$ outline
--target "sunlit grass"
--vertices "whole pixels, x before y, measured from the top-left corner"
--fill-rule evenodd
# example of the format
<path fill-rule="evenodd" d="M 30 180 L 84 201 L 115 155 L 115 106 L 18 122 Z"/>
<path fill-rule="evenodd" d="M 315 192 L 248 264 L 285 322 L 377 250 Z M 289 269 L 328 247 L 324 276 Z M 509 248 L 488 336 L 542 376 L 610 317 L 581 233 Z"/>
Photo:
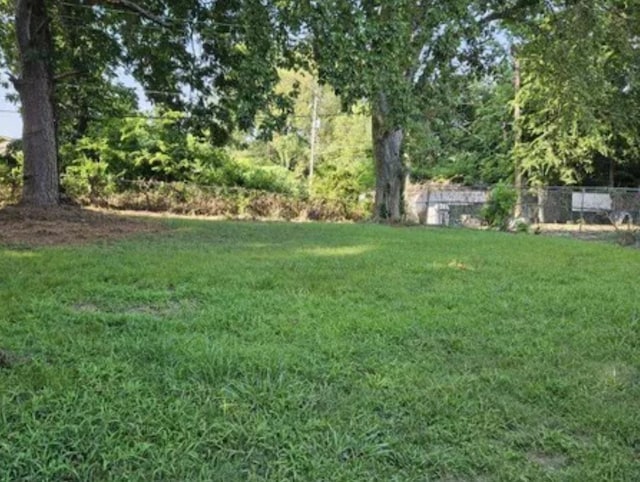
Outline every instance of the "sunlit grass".
<path fill-rule="evenodd" d="M 269 224 L 173 221 L 174 231 L 129 241 L 91 246 L 22 250 L 0 248 L 0 347 L 18 357 L 12 368 L 0 369 L 0 480 L 345 480 L 640 480 L 640 292 L 637 287 L 640 252 L 613 246 L 531 236 L 441 229 L 401 229 L 369 225 Z"/>

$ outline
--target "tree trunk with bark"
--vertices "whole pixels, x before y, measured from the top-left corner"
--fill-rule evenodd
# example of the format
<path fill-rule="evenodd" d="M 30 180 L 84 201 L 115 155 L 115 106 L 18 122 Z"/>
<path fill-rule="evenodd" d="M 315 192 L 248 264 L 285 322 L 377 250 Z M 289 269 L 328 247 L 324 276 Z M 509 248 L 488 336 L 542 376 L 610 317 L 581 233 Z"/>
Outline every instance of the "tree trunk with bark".
<path fill-rule="evenodd" d="M 48 14 L 45 0 L 17 0 L 15 22 L 20 61 L 20 77 L 12 79 L 21 99 L 23 123 L 24 181 L 21 205 L 37 207 L 51 207 L 59 204 L 59 184 L 54 93 L 54 81 L 52 65 L 53 59 L 53 46 Z"/>
<path fill-rule="evenodd" d="M 374 211 L 374 218 L 379 221 L 400 222 L 404 212 L 404 201 L 405 167 L 402 160 L 402 145 L 404 134 L 401 128 L 390 123 L 389 107 L 385 96 L 381 95 L 376 105 L 373 106 L 372 127 L 372 132 L 376 173 L 376 187 Z"/>

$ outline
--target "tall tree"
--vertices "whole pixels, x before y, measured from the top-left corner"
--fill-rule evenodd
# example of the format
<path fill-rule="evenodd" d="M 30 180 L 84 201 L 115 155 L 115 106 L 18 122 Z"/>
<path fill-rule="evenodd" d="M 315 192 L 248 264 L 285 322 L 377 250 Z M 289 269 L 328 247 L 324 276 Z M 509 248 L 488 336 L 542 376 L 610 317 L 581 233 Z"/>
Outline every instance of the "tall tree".
<path fill-rule="evenodd" d="M 254 163 L 282 166 L 291 172 L 311 195 L 318 195 L 326 199 L 337 199 L 345 201 L 356 201 L 360 195 L 373 189 L 373 167 L 370 142 L 371 138 L 369 116 L 362 104 L 349 113 L 342 112 L 340 100 L 333 92 L 330 86 L 318 86 L 316 80 L 306 72 L 282 71 L 278 88 L 281 92 L 298 91 L 295 101 L 293 114 L 288 118 L 286 127 L 267 140 L 243 137 L 238 144 L 244 149 L 233 152 L 235 156 L 252 159 Z M 316 121 L 315 130 L 316 138 L 313 185 L 310 181 L 312 156 L 311 143 L 314 133 L 314 116 Z"/>
<path fill-rule="evenodd" d="M 256 112 L 263 111 L 268 114 L 265 123 L 271 125 L 290 108 L 286 96 L 273 96 L 273 87 L 277 79 L 276 66 L 282 59 L 278 46 L 287 33 L 275 25 L 274 5 L 258 0 L 238 0 L 211 3 L 204 0 L 186 0 L 179 2 L 156 0 L 70 0 L 63 2 L 48 0 L 1 0 L 0 13 L 4 21 L 13 14 L 13 28 L 0 31 L 1 60 L 11 73 L 11 79 L 20 96 L 24 127 L 25 176 L 22 203 L 34 206 L 55 206 L 59 201 L 57 141 L 59 113 L 62 106 L 76 108 L 80 114 L 77 128 L 83 130 L 83 119 L 89 117 L 92 101 L 83 103 L 62 88 L 60 82 L 72 79 L 86 98 L 89 87 L 109 83 L 119 68 L 127 69 L 145 88 L 148 97 L 156 103 L 190 113 L 189 122 L 192 127 L 208 132 L 214 141 L 224 142 L 235 125 L 246 128 L 252 125 Z M 13 43 L 7 39 L 15 34 Z"/>
<path fill-rule="evenodd" d="M 532 181 L 538 183 L 570 183 L 584 182 L 593 172 L 598 162 L 605 159 L 609 166 L 610 176 L 609 183 L 614 184 L 614 168 L 639 160 L 640 146 L 638 135 L 640 128 L 640 117 L 636 114 L 640 106 L 640 2 L 633 0 L 622 2 L 615 0 L 590 0 L 577 2 L 559 1 L 546 1 L 546 8 L 530 22 L 527 30 L 519 29 L 522 84 L 519 101 L 522 106 L 522 141 L 516 154 Z"/>
<path fill-rule="evenodd" d="M 15 10 L 15 29 L 18 51 L 20 77 L 10 77 L 21 99 L 23 122 L 23 147 L 25 153 L 23 202 L 33 206 L 50 206 L 58 203 L 58 177 L 56 123 L 54 94 L 53 41 L 48 10 L 45 0 L 17 0 Z"/>
<path fill-rule="evenodd" d="M 402 200 L 406 173 L 402 157 L 405 123 L 412 109 L 412 95 L 421 78 L 435 74 L 435 68 L 427 68 L 427 64 L 441 54 L 449 60 L 451 49 L 455 50 L 458 44 L 453 39 L 458 28 L 455 19 L 460 18 L 465 2 L 420 2 L 404 0 L 395 3 L 368 1 L 331 0 L 324 2 L 310 2 L 308 20 L 312 34 L 311 43 L 320 79 L 332 85 L 347 105 L 365 98 L 369 101 L 372 118 L 372 141 L 376 171 L 375 215 L 380 219 L 400 220 L 403 210 Z"/>
<path fill-rule="evenodd" d="M 403 146 L 408 122 L 427 92 L 432 92 L 445 82 L 451 73 L 472 67 L 483 48 L 479 36 L 495 19 L 512 15 L 537 3 L 537 0 L 495 1 L 453 0 L 445 2 L 433 0 L 400 0 L 393 2 L 370 0 L 329 0 L 321 2 L 298 2 L 296 13 L 305 20 L 300 22 L 301 30 L 310 32 L 309 49 L 317 65 L 320 79 L 334 87 L 346 104 L 367 99 L 372 115 L 372 141 L 376 167 L 376 187 L 375 214 L 378 219 L 401 220 L 403 209 L 403 190 L 407 171 L 403 156 Z"/>
<path fill-rule="evenodd" d="M 517 2 L 481 17 L 483 22 L 500 19 L 500 38 L 517 52 L 510 71 L 504 71 L 501 86 L 513 77 L 515 89 L 495 90 L 489 104 L 502 107 L 492 113 L 505 112 L 508 104 L 512 110 L 512 119 L 507 122 L 509 142 L 497 149 L 495 158 L 503 156 L 505 146 L 510 150 L 511 165 L 501 163 L 502 179 L 508 173 L 519 187 L 528 180 L 535 184 L 588 182 L 596 179 L 601 183 L 635 182 L 632 174 L 640 167 L 639 118 L 635 113 L 639 108 L 640 50 L 638 46 L 640 5 L 639 1 L 591 0 L 578 2 L 566 0 L 538 2 Z M 488 133 L 498 140 L 495 122 L 492 131 L 484 130 L 479 143 L 471 142 L 477 132 L 470 126 L 488 125 L 490 111 L 473 113 L 474 123 L 468 122 L 470 111 L 464 106 L 471 100 L 472 87 L 465 86 L 460 97 L 450 77 L 445 89 L 447 100 L 438 109 L 426 108 L 427 117 L 437 117 L 436 123 L 424 123 L 423 131 L 433 136 L 419 139 L 425 153 L 417 168 L 427 175 L 440 174 L 449 178 L 481 180 L 480 170 L 469 170 L 469 161 L 482 153 L 481 144 L 493 145 Z M 461 126 L 468 131 L 467 139 L 454 136 Z M 504 92 L 509 92 L 512 100 L 507 104 Z M 491 165 L 488 159 L 482 162 L 483 168 Z M 430 151 L 441 157 L 436 160 Z M 622 180 L 618 173 L 627 175 Z M 432 163 L 425 166 L 424 159 Z"/>
<path fill-rule="evenodd" d="M 514 143 L 512 102 L 514 95 L 512 80 L 512 69 L 507 59 L 503 56 L 503 60 L 490 72 L 479 76 L 474 73 L 462 73 L 450 80 L 438 95 L 430 95 L 429 103 L 425 101 L 421 114 L 412 120 L 408 127 L 406 150 L 412 180 L 418 181 L 429 180 L 450 181 L 469 185 L 492 184 L 501 181 L 509 182 L 513 178 L 514 166 L 512 153 Z"/>

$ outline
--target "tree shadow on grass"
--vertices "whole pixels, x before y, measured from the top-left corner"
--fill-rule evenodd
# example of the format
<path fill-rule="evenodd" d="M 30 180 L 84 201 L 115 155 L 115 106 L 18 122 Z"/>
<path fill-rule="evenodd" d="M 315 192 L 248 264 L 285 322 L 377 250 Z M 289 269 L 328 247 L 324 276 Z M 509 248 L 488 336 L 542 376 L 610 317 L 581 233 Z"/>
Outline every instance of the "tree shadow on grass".
<path fill-rule="evenodd" d="M 105 240 L 122 239 L 136 234 L 161 232 L 167 229 L 165 225 L 157 221 L 123 216 L 116 213 L 107 213 L 74 207 L 66 206 L 44 209 L 15 206 L 7 206 L 0 210 L 0 245 L 33 247 L 34 246 L 73 245 Z"/>

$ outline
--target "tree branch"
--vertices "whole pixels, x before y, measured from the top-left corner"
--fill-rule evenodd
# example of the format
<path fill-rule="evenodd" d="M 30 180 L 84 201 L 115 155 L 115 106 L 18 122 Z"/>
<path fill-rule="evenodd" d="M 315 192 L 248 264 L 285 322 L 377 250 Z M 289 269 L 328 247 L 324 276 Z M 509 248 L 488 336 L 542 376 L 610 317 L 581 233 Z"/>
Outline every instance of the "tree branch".
<path fill-rule="evenodd" d="M 88 4 L 95 5 L 109 5 L 122 10 L 132 12 L 163 27 L 168 28 L 170 27 L 170 23 L 166 20 L 154 14 L 135 2 L 130 0 L 89 0 Z"/>
<path fill-rule="evenodd" d="M 495 11 L 480 19 L 481 24 L 489 23 L 496 20 L 506 20 L 508 19 L 513 20 L 517 14 L 529 8 L 537 6 L 540 4 L 540 0 L 518 0 L 513 6 L 503 9 Z"/>
<path fill-rule="evenodd" d="M 79 70 L 73 70 L 75 71 L 70 71 L 62 73 L 59 74 L 54 77 L 54 82 L 59 82 L 67 79 L 68 78 L 75 77 L 81 75 L 83 72 Z"/>
<path fill-rule="evenodd" d="M 23 80 L 11 74 L 9 74 L 8 78 L 14 87 L 16 91 L 20 92 L 21 89 L 24 84 Z"/>

